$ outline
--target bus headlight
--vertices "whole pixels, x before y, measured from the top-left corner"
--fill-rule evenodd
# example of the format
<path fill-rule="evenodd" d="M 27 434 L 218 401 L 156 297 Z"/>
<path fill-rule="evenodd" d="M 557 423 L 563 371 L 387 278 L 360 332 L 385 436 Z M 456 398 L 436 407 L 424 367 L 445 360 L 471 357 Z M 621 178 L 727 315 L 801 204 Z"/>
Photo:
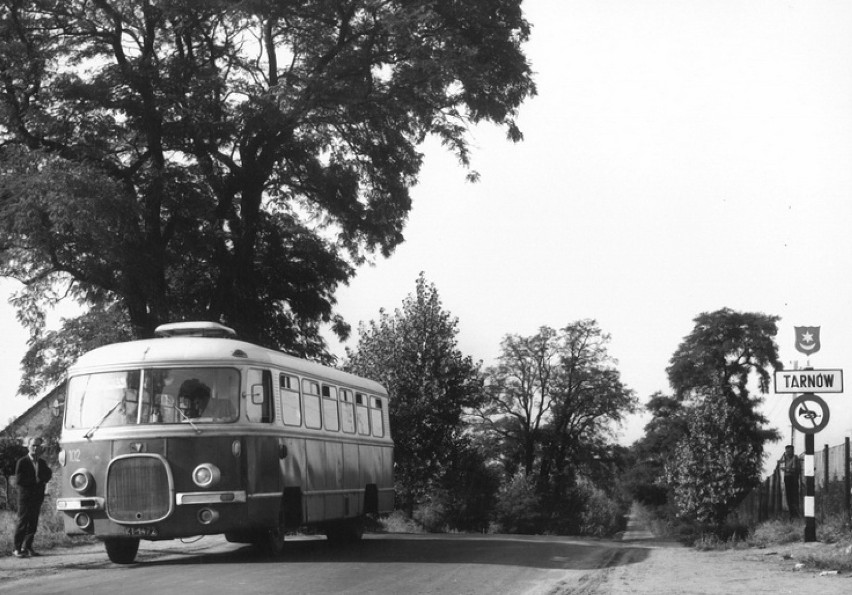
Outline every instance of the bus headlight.
<path fill-rule="evenodd" d="M 208 463 L 204 463 L 197 466 L 192 473 L 192 480 L 198 487 L 205 488 L 209 488 L 215 486 L 219 481 L 221 477 L 220 470 L 215 465 Z"/>
<path fill-rule="evenodd" d="M 81 468 L 72 473 L 69 481 L 72 488 L 79 493 L 82 494 L 86 493 L 94 484 L 94 479 L 91 473 L 87 470 Z"/>

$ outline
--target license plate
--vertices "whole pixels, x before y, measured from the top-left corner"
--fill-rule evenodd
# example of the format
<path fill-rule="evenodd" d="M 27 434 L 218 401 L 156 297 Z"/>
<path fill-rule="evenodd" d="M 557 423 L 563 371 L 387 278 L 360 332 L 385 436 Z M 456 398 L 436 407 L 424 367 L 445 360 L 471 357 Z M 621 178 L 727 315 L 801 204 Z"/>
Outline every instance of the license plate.
<path fill-rule="evenodd" d="M 125 527 L 125 534 L 130 536 L 137 537 L 154 537 L 158 535 L 158 531 L 156 527 L 148 526 L 144 526 L 140 527 Z"/>

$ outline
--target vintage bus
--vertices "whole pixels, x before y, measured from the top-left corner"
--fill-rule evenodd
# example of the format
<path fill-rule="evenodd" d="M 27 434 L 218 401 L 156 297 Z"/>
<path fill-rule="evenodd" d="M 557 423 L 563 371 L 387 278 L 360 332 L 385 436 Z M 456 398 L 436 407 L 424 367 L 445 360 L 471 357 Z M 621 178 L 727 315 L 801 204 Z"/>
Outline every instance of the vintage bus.
<path fill-rule="evenodd" d="M 82 356 L 69 371 L 61 444 L 62 490 L 57 502 L 68 535 L 93 535 L 103 540 L 109 559 L 120 564 L 134 562 L 141 539 L 158 540 L 223 533 L 229 541 L 256 544 L 275 554 L 282 552 L 285 531 L 304 526 L 315 527 L 336 543 L 360 539 L 364 515 L 391 511 L 393 504 L 393 446 L 389 423 L 387 391 L 376 382 L 235 339 L 233 330 L 215 323 L 173 323 L 157 328 L 157 338 L 102 346 Z"/>

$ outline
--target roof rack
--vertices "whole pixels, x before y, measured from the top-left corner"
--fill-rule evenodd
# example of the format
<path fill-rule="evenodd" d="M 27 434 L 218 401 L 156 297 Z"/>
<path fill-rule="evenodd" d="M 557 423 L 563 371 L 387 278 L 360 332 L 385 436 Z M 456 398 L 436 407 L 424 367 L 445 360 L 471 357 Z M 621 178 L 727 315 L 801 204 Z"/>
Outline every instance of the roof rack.
<path fill-rule="evenodd" d="M 226 338 L 236 338 L 236 332 L 231 328 L 225 326 L 218 323 L 206 321 L 190 321 L 164 324 L 155 328 L 155 336 L 160 337 L 203 337 Z"/>

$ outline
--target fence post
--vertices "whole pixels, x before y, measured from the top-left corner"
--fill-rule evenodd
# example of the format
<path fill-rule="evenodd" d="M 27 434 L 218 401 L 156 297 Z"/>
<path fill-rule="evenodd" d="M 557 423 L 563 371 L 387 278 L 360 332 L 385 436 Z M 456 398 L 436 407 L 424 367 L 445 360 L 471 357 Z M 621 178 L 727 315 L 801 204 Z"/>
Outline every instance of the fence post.
<path fill-rule="evenodd" d="M 820 518 L 821 522 L 824 522 L 828 505 L 829 475 L 829 445 L 824 443 L 823 456 L 823 467 L 822 478 L 823 482 L 820 491 Z"/>
<path fill-rule="evenodd" d="M 844 470 L 845 504 L 845 509 L 847 521 L 852 521 L 852 480 L 850 477 L 850 473 L 852 473 L 852 469 L 850 469 L 850 437 L 846 437 L 844 443 Z"/>
<path fill-rule="evenodd" d="M 776 465 L 776 469 L 774 475 L 774 485 L 775 487 L 773 497 L 773 518 L 778 519 L 781 515 L 783 510 L 782 501 L 781 471 L 779 465 Z"/>

